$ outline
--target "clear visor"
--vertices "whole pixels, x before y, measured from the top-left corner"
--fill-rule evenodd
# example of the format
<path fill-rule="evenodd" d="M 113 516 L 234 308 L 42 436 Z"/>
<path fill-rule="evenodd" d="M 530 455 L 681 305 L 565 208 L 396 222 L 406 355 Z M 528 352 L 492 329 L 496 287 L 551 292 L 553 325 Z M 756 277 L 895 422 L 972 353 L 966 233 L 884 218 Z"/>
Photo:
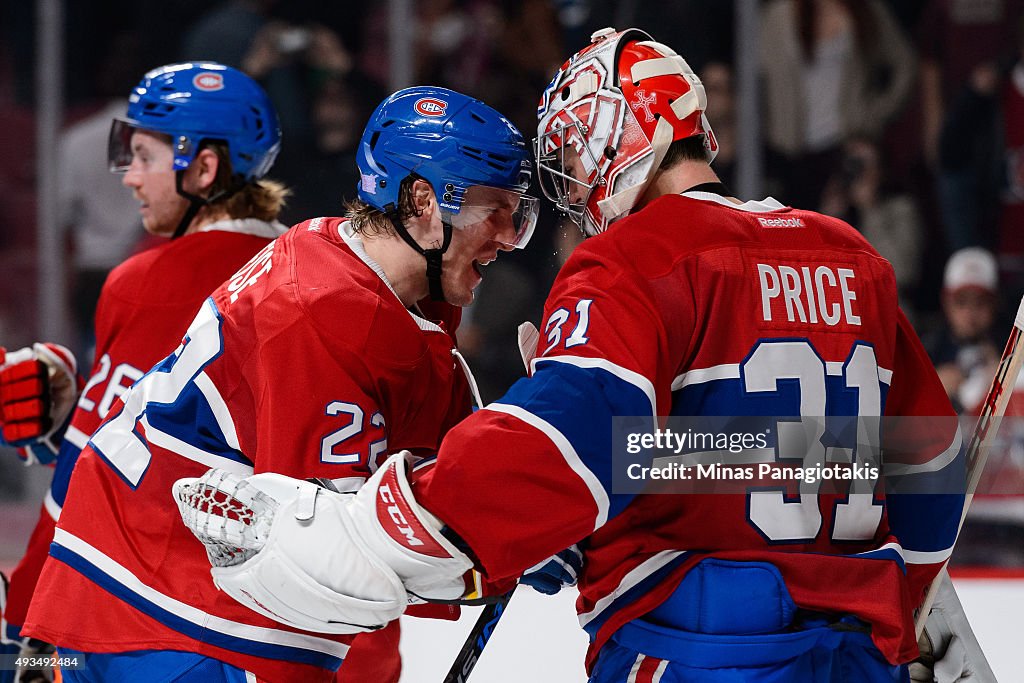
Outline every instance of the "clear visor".
<path fill-rule="evenodd" d="M 567 125 L 551 129 L 534 140 L 539 182 L 542 192 L 547 199 L 554 203 L 557 209 L 582 228 L 584 213 L 592 191 L 605 181 L 597 175 L 598 162 L 584 142 L 585 138 L 578 120 Z M 583 151 L 582 158 L 578 149 Z M 573 144 L 575 139 L 580 144 Z"/>
<path fill-rule="evenodd" d="M 108 140 L 108 163 L 110 172 L 121 173 L 127 172 L 132 162 L 132 154 L 131 143 L 132 135 L 136 128 L 130 123 L 124 120 L 115 118 L 112 122 Z"/>
<path fill-rule="evenodd" d="M 537 198 L 516 191 L 484 186 L 473 185 L 464 192 L 459 213 L 447 215 L 453 227 L 460 229 L 477 229 L 477 226 L 490 228 L 497 231 L 493 239 L 507 246 L 521 249 L 527 245 L 534 232 L 539 211 L 539 202 Z"/>

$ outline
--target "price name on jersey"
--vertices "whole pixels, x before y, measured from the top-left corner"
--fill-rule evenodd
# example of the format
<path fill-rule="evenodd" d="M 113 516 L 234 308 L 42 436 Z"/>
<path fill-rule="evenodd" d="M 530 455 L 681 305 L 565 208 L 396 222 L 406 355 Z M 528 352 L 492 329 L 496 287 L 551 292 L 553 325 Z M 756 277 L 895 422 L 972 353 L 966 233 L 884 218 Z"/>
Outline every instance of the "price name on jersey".
<path fill-rule="evenodd" d="M 807 323 L 834 326 L 841 322 L 855 326 L 861 325 L 861 319 L 855 309 L 857 294 L 854 288 L 855 272 L 849 268 L 833 268 L 825 265 L 796 267 L 758 263 L 757 268 L 761 297 L 761 312 L 763 321 L 770 322 L 784 315 L 789 323 Z"/>

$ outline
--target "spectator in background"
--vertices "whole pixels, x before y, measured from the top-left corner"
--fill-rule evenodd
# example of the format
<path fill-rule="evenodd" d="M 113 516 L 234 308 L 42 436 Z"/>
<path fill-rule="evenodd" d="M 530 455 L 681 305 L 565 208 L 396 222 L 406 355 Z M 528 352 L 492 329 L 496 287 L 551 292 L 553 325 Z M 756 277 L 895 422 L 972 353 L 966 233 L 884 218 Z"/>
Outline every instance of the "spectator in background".
<path fill-rule="evenodd" d="M 924 10 L 919 28 L 923 146 L 926 160 L 936 175 L 936 193 L 948 248 L 953 251 L 969 246 L 993 247 L 997 185 L 993 177 L 993 150 L 998 143 L 992 136 L 996 128 L 992 118 L 996 105 L 994 95 L 998 88 L 998 67 L 1011 52 L 1016 21 L 1024 8 L 1024 0 L 979 1 L 975 0 L 931 0 Z"/>
<path fill-rule="evenodd" d="M 822 201 L 823 212 L 840 218 L 857 227 L 865 237 L 893 266 L 901 306 L 913 322 L 914 318 L 909 307 L 921 273 L 921 249 L 923 241 L 923 229 L 918 209 L 912 196 L 897 191 L 888 183 L 878 146 L 866 138 L 854 138 L 844 145 L 844 155 L 838 172 L 834 174 L 827 184 Z"/>
<path fill-rule="evenodd" d="M 188 60 L 201 59 L 213 61 L 241 69 L 242 62 L 252 45 L 254 38 L 268 21 L 271 8 L 276 4 L 276 0 L 229 0 L 216 5 L 198 19 L 185 33 L 181 47 L 183 57 Z"/>
<path fill-rule="evenodd" d="M 879 0 L 772 0 L 763 8 L 760 43 L 766 113 L 766 140 L 769 152 L 768 169 L 780 184 L 782 199 L 789 204 L 818 208 L 825 182 L 842 157 L 842 143 L 856 135 L 878 140 L 888 123 L 899 113 L 911 90 L 915 73 L 912 48 L 885 5 Z"/>
<path fill-rule="evenodd" d="M 337 34 L 325 26 L 317 24 L 298 25 L 274 20 L 267 23 L 257 32 L 241 63 L 241 69 L 261 83 L 267 91 L 279 112 L 283 136 L 293 142 L 308 143 L 313 136 L 311 114 L 314 100 L 321 86 L 330 79 L 347 75 L 352 67 L 352 60 Z"/>
<path fill-rule="evenodd" d="M 60 223 L 68 229 L 72 237 L 74 274 L 70 297 L 76 333 L 74 350 L 82 367 L 91 367 L 93 347 L 95 343 L 93 326 L 97 302 L 108 273 L 128 256 L 143 235 L 137 202 L 118 176 L 112 174 L 103 162 L 106 158 L 111 119 L 125 116 L 127 101 L 124 97 L 141 70 L 138 66 L 139 35 L 126 32 L 114 38 L 97 79 L 98 94 L 107 99 L 100 110 L 64 131 L 58 142 L 58 195 Z"/>
<path fill-rule="evenodd" d="M 503 28 L 500 34 L 492 77 L 487 84 L 487 95 L 518 127 L 531 130 L 535 125 L 537 93 L 542 91 L 563 60 L 562 38 L 559 28 L 559 19 L 550 0 L 524 0 L 520 2 L 504 2 Z"/>
<path fill-rule="evenodd" d="M 503 25 L 497 0 L 422 0 L 413 4 L 413 25 L 407 27 L 403 37 L 411 41 L 414 58 L 413 77 L 416 82 L 459 87 L 460 91 L 479 97 L 483 95 L 493 68 L 492 60 L 496 43 L 500 42 Z M 364 26 L 363 49 L 359 57 L 359 69 L 383 88 L 390 83 L 390 36 L 388 3 L 378 3 Z M 522 50 L 544 49 L 540 44 L 519 45 Z"/>
<path fill-rule="evenodd" d="M 984 397 L 1000 356 L 999 348 L 993 336 L 993 328 L 998 308 L 998 273 L 995 257 L 988 251 L 979 247 L 970 247 L 955 252 L 948 261 L 945 268 L 942 296 L 942 306 L 946 324 L 924 342 L 947 393 L 958 412 L 972 411 Z"/>
<path fill-rule="evenodd" d="M 949 249 L 955 250 L 970 246 L 994 247 L 995 243 L 1001 181 L 1002 137 L 1000 130 L 1000 96 L 1002 77 L 996 63 L 984 62 L 974 67 L 967 82 L 950 102 L 941 127 L 938 152 L 938 203 Z"/>
<path fill-rule="evenodd" d="M 1017 60 L 1010 70 L 1001 90 L 1001 115 L 1003 130 L 1003 145 L 1002 156 L 1004 179 L 999 221 L 998 257 L 1003 281 L 1012 301 L 1017 301 L 1024 292 L 1024 16 L 1018 22 Z"/>
<path fill-rule="evenodd" d="M 356 77 L 333 77 L 321 84 L 313 97 L 311 115 L 311 138 L 283 148 L 276 165 L 277 173 L 282 177 L 286 177 L 295 189 L 281 215 L 287 224 L 295 224 L 310 217 L 335 215 L 343 211 L 344 200 L 355 198 L 359 175 L 356 163 L 356 151 L 362 128 L 371 112 L 366 99 L 368 93 L 376 93 L 374 85 Z"/>

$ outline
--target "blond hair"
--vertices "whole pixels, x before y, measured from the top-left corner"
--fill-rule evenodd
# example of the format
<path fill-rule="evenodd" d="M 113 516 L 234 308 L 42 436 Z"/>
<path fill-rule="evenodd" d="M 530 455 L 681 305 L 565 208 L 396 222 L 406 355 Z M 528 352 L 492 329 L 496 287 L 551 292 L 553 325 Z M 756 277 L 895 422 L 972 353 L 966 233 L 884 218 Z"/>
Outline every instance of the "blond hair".
<path fill-rule="evenodd" d="M 240 189 L 224 198 L 215 200 L 211 203 L 210 208 L 219 211 L 223 211 L 232 219 L 252 218 L 267 221 L 272 221 L 277 219 L 292 191 L 281 182 L 263 178 L 245 184 Z M 216 176 L 211 188 L 211 196 L 224 191 L 230 191 L 236 183 L 228 149 L 225 144 L 217 141 L 211 141 L 205 145 L 216 153 L 219 161 Z"/>
<path fill-rule="evenodd" d="M 371 237 L 396 234 L 393 224 L 387 214 L 357 198 L 345 202 L 345 217 L 351 221 L 353 230 L 359 234 Z M 398 209 L 398 218 L 403 221 L 407 218 L 421 215 L 422 211 L 416 209 L 413 197 L 412 187 L 415 180 L 423 178 L 415 174 L 410 174 L 402 182 L 399 188 Z"/>

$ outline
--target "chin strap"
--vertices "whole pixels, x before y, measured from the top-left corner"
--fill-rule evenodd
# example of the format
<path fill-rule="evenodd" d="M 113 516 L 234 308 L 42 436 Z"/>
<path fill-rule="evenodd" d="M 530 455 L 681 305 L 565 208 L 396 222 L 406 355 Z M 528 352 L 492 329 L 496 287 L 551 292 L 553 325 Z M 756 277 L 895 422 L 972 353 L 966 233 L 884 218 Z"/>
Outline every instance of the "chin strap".
<path fill-rule="evenodd" d="M 397 233 L 409 246 L 426 259 L 426 275 L 429 287 L 430 298 L 435 301 L 445 301 L 444 293 L 441 279 L 442 275 L 442 259 L 451 242 L 453 231 L 453 227 L 451 223 L 442 219 L 443 231 L 443 238 L 441 246 L 436 248 L 425 249 L 417 243 L 402 222 L 394 205 L 390 203 L 386 208 L 386 213 Z"/>
<path fill-rule="evenodd" d="M 246 183 L 238 175 L 234 177 L 232 186 L 208 197 L 204 197 L 187 192 L 183 186 L 184 170 L 178 170 L 175 175 L 175 185 L 177 194 L 188 200 L 189 204 L 170 239 L 176 239 L 184 235 L 189 226 L 202 208 L 219 200 L 230 197 L 242 189 Z"/>

